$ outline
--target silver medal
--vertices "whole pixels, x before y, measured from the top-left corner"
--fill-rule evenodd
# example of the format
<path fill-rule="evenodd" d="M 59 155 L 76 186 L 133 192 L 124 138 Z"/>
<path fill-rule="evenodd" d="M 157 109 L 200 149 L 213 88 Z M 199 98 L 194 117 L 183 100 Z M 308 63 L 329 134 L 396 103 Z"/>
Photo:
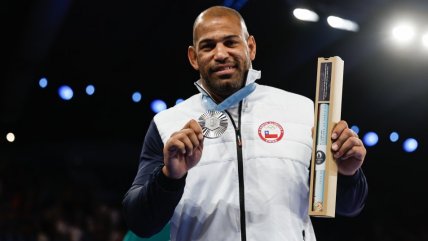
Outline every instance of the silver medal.
<path fill-rule="evenodd" d="M 228 124 L 228 118 L 223 112 L 210 110 L 206 112 L 199 117 L 198 121 L 201 126 L 203 131 L 203 135 L 208 138 L 216 138 L 220 136 L 226 131 Z"/>

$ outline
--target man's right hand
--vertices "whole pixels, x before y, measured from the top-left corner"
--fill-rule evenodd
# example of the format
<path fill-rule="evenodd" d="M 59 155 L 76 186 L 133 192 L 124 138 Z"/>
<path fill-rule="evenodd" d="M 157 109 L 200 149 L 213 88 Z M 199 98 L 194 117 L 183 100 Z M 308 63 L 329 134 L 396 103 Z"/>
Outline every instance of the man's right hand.
<path fill-rule="evenodd" d="M 199 161 L 202 155 L 203 147 L 203 143 L 204 137 L 202 133 L 202 129 L 198 122 L 192 119 L 180 130 L 173 133 L 166 143 L 163 150 L 164 158 L 164 163 L 165 165 L 162 170 L 165 176 L 175 179 L 179 179 L 185 175 L 187 171 L 196 165 Z"/>

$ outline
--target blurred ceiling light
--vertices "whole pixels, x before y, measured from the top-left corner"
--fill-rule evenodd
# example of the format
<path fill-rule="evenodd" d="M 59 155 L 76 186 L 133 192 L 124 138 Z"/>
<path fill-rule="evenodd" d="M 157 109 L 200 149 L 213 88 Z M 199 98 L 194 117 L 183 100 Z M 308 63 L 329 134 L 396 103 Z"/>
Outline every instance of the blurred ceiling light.
<path fill-rule="evenodd" d="M 378 142 L 379 138 L 377 134 L 378 133 L 373 132 L 370 132 L 366 133 L 363 137 L 363 141 L 366 146 L 373 146 L 377 144 Z"/>
<path fill-rule="evenodd" d="M 48 80 L 47 79 L 43 77 L 43 79 L 42 77 L 39 81 L 39 85 L 42 89 L 43 88 L 47 87 L 48 83 Z"/>
<path fill-rule="evenodd" d="M 158 99 L 156 99 L 151 102 L 151 108 L 154 113 L 157 113 L 162 111 L 166 109 L 167 109 L 167 105 L 166 105 L 165 101 Z"/>
<path fill-rule="evenodd" d="M 301 8 L 297 8 L 293 11 L 293 15 L 298 19 L 302 21 L 316 22 L 320 19 L 319 18 L 318 14 L 310 10 Z"/>
<path fill-rule="evenodd" d="M 354 125 L 350 128 L 357 134 L 358 134 L 360 130 L 358 126 Z"/>
<path fill-rule="evenodd" d="M 414 152 L 418 147 L 418 143 L 416 139 L 412 138 L 409 138 L 405 140 L 403 144 L 403 148 L 405 152 Z"/>
<path fill-rule="evenodd" d="M 327 19 L 328 24 L 332 27 L 338 29 L 339 29 L 356 32 L 359 30 L 359 25 L 356 23 L 350 20 L 349 20 L 334 16 L 329 16 Z"/>
<path fill-rule="evenodd" d="M 396 132 L 391 132 L 390 135 L 390 141 L 392 142 L 394 142 L 398 141 L 399 137 L 399 134 Z"/>
<path fill-rule="evenodd" d="M 132 98 L 133 102 L 137 103 L 141 101 L 142 97 L 141 93 L 137 91 L 132 94 Z"/>
<path fill-rule="evenodd" d="M 9 132 L 8 134 L 7 132 L 6 138 L 8 142 L 14 142 L 15 140 L 15 135 L 13 133 Z"/>
<path fill-rule="evenodd" d="M 88 85 L 85 90 L 88 95 L 93 95 L 95 91 L 95 87 L 92 85 Z"/>
<path fill-rule="evenodd" d="M 70 100 L 73 96 L 73 92 L 72 88 L 66 85 L 62 85 L 58 90 L 58 93 L 60 97 L 64 100 Z"/>
<path fill-rule="evenodd" d="M 393 36 L 398 42 L 402 43 L 406 43 L 410 42 L 413 38 L 415 34 L 415 30 L 414 29 L 411 25 L 406 24 L 402 24 L 393 28 L 392 32 Z"/>
<path fill-rule="evenodd" d="M 422 38 L 422 43 L 424 47 L 428 48 L 428 33 L 427 33 L 423 35 Z"/>
<path fill-rule="evenodd" d="M 178 104 L 184 101 L 184 99 L 180 98 L 178 99 L 177 99 L 175 104 L 177 105 Z"/>

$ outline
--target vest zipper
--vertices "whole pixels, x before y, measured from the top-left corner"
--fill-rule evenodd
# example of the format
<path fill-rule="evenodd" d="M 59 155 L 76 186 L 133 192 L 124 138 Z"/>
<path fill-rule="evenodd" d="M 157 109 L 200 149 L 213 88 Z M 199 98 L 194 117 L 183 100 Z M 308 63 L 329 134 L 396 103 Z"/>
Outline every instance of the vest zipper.
<path fill-rule="evenodd" d="M 241 135 L 241 129 L 240 131 L 241 123 L 241 122 L 242 100 L 239 102 L 238 115 L 238 125 L 236 125 L 232 117 L 228 111 L 226 109 L 225 111 L 228 115 L 233 125 L 235 130 L 237 149 L 238 170 L 239 190 L 240 217 L 241 237 L 241 241 L 246 241 L 246 228 L 245 205 L 244 181 L 243 166 L 242 144 Z"/>

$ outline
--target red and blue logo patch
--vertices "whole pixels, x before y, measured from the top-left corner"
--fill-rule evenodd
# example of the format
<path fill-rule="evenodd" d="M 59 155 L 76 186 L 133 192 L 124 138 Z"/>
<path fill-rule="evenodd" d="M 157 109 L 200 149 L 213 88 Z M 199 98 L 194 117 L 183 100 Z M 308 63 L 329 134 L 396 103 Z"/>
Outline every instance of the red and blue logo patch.
<path fill-rule="evenodd" d="M 277 142 L 281 140 L 284 134 L 284 130 L 282 126 L 281 125 L 277 123 L 272 121 L 268 121 L 260 125 L 258 129 L 258 134 L 260 138 L 264 141 L 269 143 L 273 143 Z"/>

